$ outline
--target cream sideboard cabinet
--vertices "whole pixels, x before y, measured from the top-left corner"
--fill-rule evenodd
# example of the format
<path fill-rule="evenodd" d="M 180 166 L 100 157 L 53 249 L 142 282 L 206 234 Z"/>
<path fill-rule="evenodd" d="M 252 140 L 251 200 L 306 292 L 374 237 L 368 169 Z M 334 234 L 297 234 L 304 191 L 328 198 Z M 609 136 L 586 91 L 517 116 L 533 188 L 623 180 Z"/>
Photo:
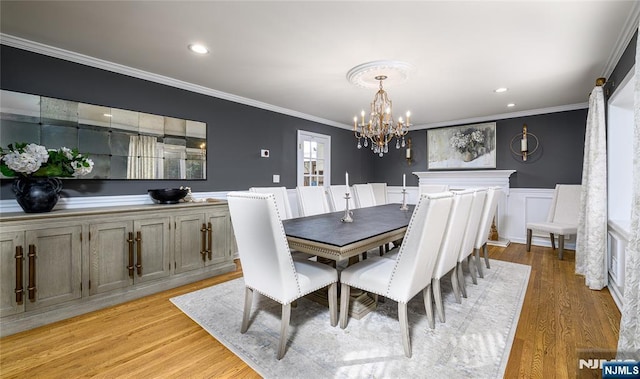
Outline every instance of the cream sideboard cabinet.
<path fill-rule="evenodd" d="M 233 259 L 231 226 L 230 216 L 228 210 L 214 209 L 198 213 L 192 212 L 175 215 L 175 239 L 174 243 L 175 259 L 175 272 L 180 273 L 198 269 L 211 265 L 215 265 Z"/>
<path fill-rule="evenodd" d="M 93 295 L 151 280 L 167 277 L 171 274 L 170 218 L 161 213 L 147 216 L 143 219 L 137 219 L 136 215 L 123 216 L 120 220 L 109 222 L 98 222 L 89 224 L 89 294 Z"/>
<path fill-rule="evenodd" d="M 222 200 L 212 203 L 183 203 L 171 205 L 148 205 L 60 210 L 40 214 L 0 213 L 0 336 L 7 335 L 77 315 L 234 270 L 235 243 L 227 203 Z"/>
<path fill-rule="evenodd" d="M 58 224 L 54 227 L 7 228 L 3 223 L 0 235 L 1 267 L 0 317 L 32 311 L 81 298 L 81 234 L 82 226 L 74 223 L 67 225 Z"/>

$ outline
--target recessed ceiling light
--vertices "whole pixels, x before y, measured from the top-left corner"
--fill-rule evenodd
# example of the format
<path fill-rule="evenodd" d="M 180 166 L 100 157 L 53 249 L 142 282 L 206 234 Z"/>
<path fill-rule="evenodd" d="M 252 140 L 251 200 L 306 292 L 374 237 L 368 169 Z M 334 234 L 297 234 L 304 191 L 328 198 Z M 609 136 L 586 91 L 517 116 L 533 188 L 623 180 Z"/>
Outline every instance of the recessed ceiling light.
<path fill-rule="evenodd" d="M 196 53 L 199 54 L 206 54 L 210 51 L 203 45 L 199 44 L 190 44 L 188 47 L 191 51 Z"/>
<path fill-rule="evenodd" d="M 495 93 L 499 93 L 506 92 L 508 89 L 505 87 L 501 87 L 494 90 Z"/>
<path fill-rule="evenodd" d="M 508 105 L 507 103 L 507 107 L 513 107 L 517 104 L 513 103 L 509 103 Z"/>

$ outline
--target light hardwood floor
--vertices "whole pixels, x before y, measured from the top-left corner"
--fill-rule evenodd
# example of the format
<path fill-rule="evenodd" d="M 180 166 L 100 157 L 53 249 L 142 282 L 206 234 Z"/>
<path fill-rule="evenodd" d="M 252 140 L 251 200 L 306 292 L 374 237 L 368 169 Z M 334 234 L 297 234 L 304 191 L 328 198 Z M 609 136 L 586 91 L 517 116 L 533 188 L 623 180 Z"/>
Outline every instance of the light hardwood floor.
<path fill-rule="evenodd" d="M 75 378 L 88 377 L 111 378 L 230 378 L 250 378 L 259 377 L 254 371 L 169 302 L 169 298 L 242 276 L 241 269 L 234 272 L 70 319 L 0 339 L 0 378 Z M 575 378 L 578 366 L 578 349 L 615 350 L 619 331 L 620 314 L 608 290 L 591 291 L 584 285 L 584 278 L 574 274 L 574 252 L 566 251 L 564 260 L 560 262 L 550 248 L 534 247 L 528 254 L 522 244 L 512 244 L 507 248 L 490 247 L 490 258 L 531 265 L 532 270 L 526 296 L 505 375 L 506 378 Z"/>

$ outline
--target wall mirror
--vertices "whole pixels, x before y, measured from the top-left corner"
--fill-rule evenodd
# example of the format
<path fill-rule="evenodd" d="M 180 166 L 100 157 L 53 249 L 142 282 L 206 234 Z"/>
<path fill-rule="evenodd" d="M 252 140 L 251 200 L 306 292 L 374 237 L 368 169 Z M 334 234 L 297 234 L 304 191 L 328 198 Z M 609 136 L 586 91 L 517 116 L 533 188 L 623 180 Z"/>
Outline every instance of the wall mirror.
<path fill-rule="evenodd" d="M 9 144 L 17 142 L 38 143 L 49 149 L 57 149 L 61 147 L 77 148 L 80 153 L 88 155 L 95 163 L 93 171 L 82 179 L 206 179 L 206 123 L 108 107 L 4 90 L 0 92 L 0 144 L 4 149 Z"/>

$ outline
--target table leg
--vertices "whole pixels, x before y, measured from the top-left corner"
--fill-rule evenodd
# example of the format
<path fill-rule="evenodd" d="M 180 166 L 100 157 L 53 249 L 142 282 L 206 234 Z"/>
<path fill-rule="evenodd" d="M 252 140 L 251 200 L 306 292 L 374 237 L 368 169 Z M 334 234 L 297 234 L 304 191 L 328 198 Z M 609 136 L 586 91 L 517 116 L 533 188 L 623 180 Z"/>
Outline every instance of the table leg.
<path fill-rule="evenodd" d="M 364 291 L 355 288 L 351 288 L 350 295 L 349 312 L 349 316 L 356 319 L 361 319 L 370 312 L 376 309 L 377 301 L 371 295 Z M 323 289 L 314 292 L 306 296 L 309 299 L 323 305 L 328 306 L 328 289 Z M 318 256 L 318 262 L 328 264 L 336 268 L 336 261 Z M 348 266 L 359 262 L 359 256 L 357 255 L 349 258 Z M 341 286 L 338 286 L 338 291 L 341 291 Z M 340 299 L 340 294 L 338 294 L 338 302 Z"/>

